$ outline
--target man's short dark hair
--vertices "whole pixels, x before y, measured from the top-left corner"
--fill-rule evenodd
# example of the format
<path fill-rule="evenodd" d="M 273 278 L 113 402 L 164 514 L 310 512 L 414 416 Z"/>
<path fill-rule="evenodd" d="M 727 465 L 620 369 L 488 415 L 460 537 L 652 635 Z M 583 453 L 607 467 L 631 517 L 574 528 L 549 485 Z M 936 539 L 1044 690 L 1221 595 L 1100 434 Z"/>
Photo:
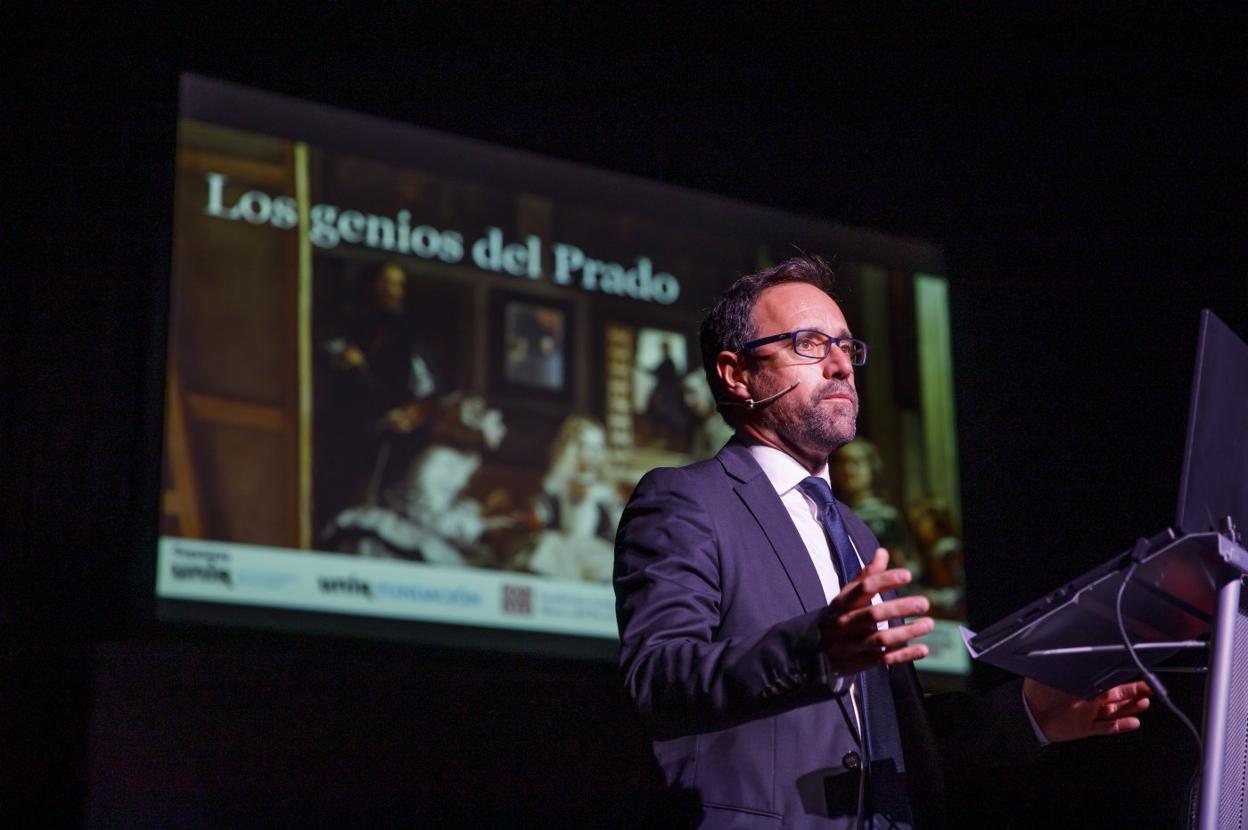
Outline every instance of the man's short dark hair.
<path fill-rule="evenodd" d="M 836 277 L 830 265 L 818 255 L 804 254 L 786 260 L 777 265 L 760 272 L 739 277 L 720 296 L 703 319 L 700 330 L 700 344 L 704 373 L 720 412 L 732 423 L 727 413 L 730 408 L 722 405 L 729 397 L 718 376 L 716 364 L 718 354 L 722 351 L 741 352 L 744 344 L 759 336 L 753 325 L 753 312 L 759 297 L 767 288 L 786 283 L 798 282 L 813 285 L 831 296 Z"/>

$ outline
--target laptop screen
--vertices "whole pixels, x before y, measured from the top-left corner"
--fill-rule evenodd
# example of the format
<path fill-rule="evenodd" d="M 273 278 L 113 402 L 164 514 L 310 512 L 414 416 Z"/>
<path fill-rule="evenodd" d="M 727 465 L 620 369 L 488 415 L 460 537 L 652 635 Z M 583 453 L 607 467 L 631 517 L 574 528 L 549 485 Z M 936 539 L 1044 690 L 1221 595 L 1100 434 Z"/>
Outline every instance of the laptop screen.
<path fill-rule="evenodd" d="M 1202 313 L 1176 524 L 1184 532 L 1193 533 L 1219 530 L 1223 517 L 1231 517 L 1242 541 L 1248 525 L 1248 346 L 1208 309 Z"/>

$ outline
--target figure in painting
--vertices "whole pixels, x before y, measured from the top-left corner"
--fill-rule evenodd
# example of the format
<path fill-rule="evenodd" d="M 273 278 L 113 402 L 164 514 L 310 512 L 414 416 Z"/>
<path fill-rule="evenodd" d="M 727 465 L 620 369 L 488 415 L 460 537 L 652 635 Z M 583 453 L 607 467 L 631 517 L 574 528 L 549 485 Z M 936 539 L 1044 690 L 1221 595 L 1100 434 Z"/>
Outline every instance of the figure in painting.
<path fill-rule="evenodd" d="M 420 434 L 434 407 L 434 398 L 441 391 L 431 360 L 408 313 L 408 275 L 398 263 L 383 263 L 361 286 L 361 299 L 348 313 L 340 332 L 320 345 L 323 389 L 318 390 L 320 400 L 317 407 L 318 459 L 323 469 L 333 471 L 334 476 L 322 475 L 317 480 L 317 503 L 322 517 L 351 504 L 378 504 L 384 490 L 404 474 L 422 443 Z"/>
<path fill-rule="evenodd" d="M 547 390 L 558 391 L 564 387 L 564 314 L 557 309 L 517 302 L 509 305 L 506 314 L 506 327 L 505 374 L 508 381 Z"/>
<path fill-rule="evenodd" d="M 879 492 L 884 474 L 883 461 L 875 445 L 860 436 L 842 447 L 832 456 L 830 469 L 833 488 L 839 498 L 848 504 L 878 538 L 880 545 L 888 550 L 893 567 L 906 567 L 917 579 L 921 574 L 921 563 L 907 553 L 905 530 L 899 510 L 885 500 Z"/>
<path fill-rule="evenodd" d="M 490 548 L 481 543 L 482 536 L 500 522 L 510 524 L 510 518 L 486 516 L 479 502 L 464 493 L 481 464 L 483 452 L 497 449 L 506 433 L 500 411 L 488 408 L 480 397 L 453 395 L 437 400 L 429 426 L 430 443 L 417 452 L 399 480 L 384 490 L 379 503 L 358 505 L 340 512 L 325 529 L 324 537 L 330 550 L 372 557 L 404 559 L 442 564 L 496 567 Z"/>
<path fill-rule="evenodd" d="M 682 382 L 683 400 L 691 416 L 691 429 L 689 445 L 689 455 L 694 459 L 708 458 L 717 453 L 733 435 L 733 429 L 719 414 L 710 389 L 701 370 L 687 373 Z"/>
<path fill-rule="evenodd" d="M 671 345 L 663 339 L 659 344 L 661 356 L 657 364 L 646 371 L 653 377 L 653 384 L 642 414 L 648 427 L 651 443 L 664 448 L 683 451 L 691 419 L 691 415 L 685 403 L 685 395 L 681 374 L 673 357 Z"/>
<path fill-rule="evenodd" d="M 931 602 L 933 613 L 957 619 L 965 618 L 965 582 L 963 545 L 953 513 L 945 499 L 937 496 L 926 496 L 915 500 L 907 508 L 907 516 L 924 573 L 923 592 Z"/>
<path fill-rule="evenodd" d="M 550 464 L 533 507 L 536 524 L 542 528 L 535 534 L 533 547 L 527 562 L 528 569 L 539 574 L 570 579 L 608 581 L 612 574 L 614 555 L 614 535 L 623 507 L 609 476 L 609 460 L 605 428 L 599 421 L 575 414 L 565 419 L 552 446 Z"/>

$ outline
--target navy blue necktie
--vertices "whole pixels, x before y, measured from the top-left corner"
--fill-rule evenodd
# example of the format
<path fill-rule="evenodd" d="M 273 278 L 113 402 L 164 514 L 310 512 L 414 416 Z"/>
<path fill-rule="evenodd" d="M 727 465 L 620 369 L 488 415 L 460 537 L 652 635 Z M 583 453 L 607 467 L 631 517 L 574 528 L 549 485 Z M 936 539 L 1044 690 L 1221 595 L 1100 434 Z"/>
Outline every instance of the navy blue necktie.
<path fill-rule="evenodd" d="M 868 796 L 866 828 L 897 827 L 911 827 L 913 823 L 904 778 L 905 768 L 898 722 L 887 667 L 877 666 L 861 673 L 858 678 L 861 694 L 864 767 L 867 772 Z M 820 477 L 810 476 L 798 485 L 816 506 L 831 547 L 833 560 L 837 566 L 843 586 L 861 573 L 861 565 L 827 481 Z"/>

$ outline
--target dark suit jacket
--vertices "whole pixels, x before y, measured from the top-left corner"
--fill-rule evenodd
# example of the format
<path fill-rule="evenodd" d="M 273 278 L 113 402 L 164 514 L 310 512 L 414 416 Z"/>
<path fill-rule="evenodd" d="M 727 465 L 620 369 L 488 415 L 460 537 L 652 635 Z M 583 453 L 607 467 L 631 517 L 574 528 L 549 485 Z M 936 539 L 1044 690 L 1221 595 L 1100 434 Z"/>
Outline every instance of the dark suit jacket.
<path fill-rule="evenodd" d="M 846 755 L 857 750 L 848 700 L 837 695 L 821 656 L 817 623 L 826 606 L 821 584 L 804 544 L 770 482 L 744 445 L 733 440 L 714 458 L 684 468 L 655 470 L 641 480 L 623 517 L 618 534 L 615 576 L 622 666 L 629 695 L 653 733 L 655 754 L 670 790 L 701 803 L 703 827 L 837 828 L 847 826 L 856 807 L 856 794 L 837 793 Z M 941 763 L 913 667 L 908 665 L 890 672 L 903 738 L 907 770 L 921 826 L 939 824 L 942 811 Z M 1018 758 L 1020 744 L 1039 747 L 1024 716 L 1017 684 L 971 707 L 956 706 L 943 735 L 967 757 L 1005 751 Z M 841 510 L 858 551 L 869 557 L 878 546 L 869 529 L 846 508 Z"/>

